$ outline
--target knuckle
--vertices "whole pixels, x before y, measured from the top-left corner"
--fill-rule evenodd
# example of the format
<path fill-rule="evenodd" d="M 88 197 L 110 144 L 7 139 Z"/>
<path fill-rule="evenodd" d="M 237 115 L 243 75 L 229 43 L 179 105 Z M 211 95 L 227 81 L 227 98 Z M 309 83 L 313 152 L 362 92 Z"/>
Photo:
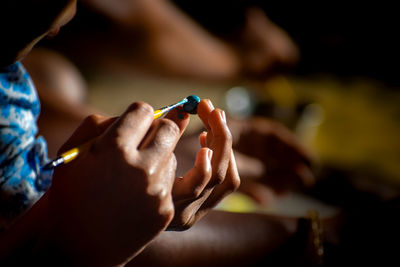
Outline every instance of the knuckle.
<path fill-rule="evenodd" d="M 180 130 L 177 124 L 171 120 L 167 119 L 161 119 L 159 122 L 160 129 L 161 128 L 163 128 L 174 135 L 179 135 L 180 131 Z"/>
<path fill-rule="evenodd" d="M 200 196 L 203 191 L 203 187 L 199 185 L 200 186 L 197 186 L 192 190 L 191 195 L 192 198 L 196 198 L 200 197 Z"/>
<path fill-rule="evenodd" d="M 158 181 L 158 179 L 154 179 L 154 171 L 151 169 L 142 169 L 142 173 L 147 176 L 146 177 L 145 179 L 147 180 L 146 192 L 148 196 L 158 202 L 163 203 L 170 201 L 171 196 L 170 192 L 171 190 L 169 186 L 165 183 L 162 181 Z"/>
<path fill-rule="evenodd" d="M 232 145 L 233 138 L 231 133 L 228 129 L 226 132 L 225 130 L 225 138 L 226 140 L 229 145 L 229 146 L 233 146 Z"/>
<path fill-rule="evenodd" d="M 136 111 L 144 114 L 151 115 L 153 114 L 153 108 L 148 104 L 144 102 L 135 102 L 130 105 L 129 106 L 127 109 L 128 112 Z"/>
<path fill-rule="evenodd" d="M 168 223 L 171 221 L 174 215 L 174 207 L 170 193 L 166 187 L 161 184 L 152 185 L 148 186 L 146 191 L 148 198 L 148 202 L 152 204 L 148 205 L 151 206 L 158 221 Z"/>
<path fill-rule="evenodd" d="M 241 182 L 239 177 L 236 176 L 231 178 L 227 181 L 227 189 L 233 192 L 237 190 L 239 187 Z"/>
<path fill-rule="evenodd" d="M 169 224 L 169 222 L 171 222 L 174 216 L 174 206 L 171 201 L 164 201 L 160 206 L 158 210 L 159 215 L 160 219 L 165 225 Z"/>
<path fill-rule="evenodd" d="M 126 143 L 121 140 L 122 138 L 118 136 L 115 139 L 110 147 L 114 147 L 116 151 L 115 150 L 114 155 L 117 157 L 119 154 L 119 158 L 123 160 L 124 163 L 127 163 L 133 167 L 134 167 L 140 170 L 141 169 L 145 170 L 143 169 L 147 166 L 146 165 L 142 166 L 137 166 L 136 162 L 137 154 L 137 150 L 133 149 L 125 144 Z"/>
<path fill-rule="evenodd" d="M 233 138 L 231 132 L 227 129 L 225 130 L 220 132 L 215 135 L 215 138 L 219 141 L 217 142 L 222 143 L 230 147 L 232 146 Z"/>
<path fill-rule="evenodd" d="M 190 229 L 194 224 L 193 216 L 195 216 L 193 213 L 193 211 L 189 209 L 187 209 L 181 213 L 177 219 L 176 224 L 176 229 L 174 230 L 183 231 Z"/>
<path fill-rule="evenodd" d="M 153 199 L 161 203 L 164 202 L 165 197 L 166 199 L 167 192 L 165 191 L 167 191 L 162 185 L 157 183 L 158 184 L 148 186 L 147 190 L 147 194 Z"/>
<path fill-rule="evenodd" d="M 176 170 L 177 168 L 177 160 L 175 154 L 172 154 L 171 159 L 171 166 L 173 170 Z"/>
<path fill-rule="evenodd" d="M 218 185 L 223 183 L 225 179 L 225 175 L 218 172 L 218 173 L 215 174 L 213 178 L 213 183 L 214 185 Z"/>
<path fill-rule="evenodd" d="M 187 200 L 196 199 L 200 197 L 203 191 L 203 187 L 199 185 L 197 186 L 196 186 L 190 190 L 189 189 L 186 193 L 182 194 L 181 198 Z"/>
<path fill-rule="evenodd" d="M 138 181 L 140 178 L 140 180 L 145 181 L 146 187 L 144 188 L 148 191 L 153 186 L 151 182 L 153 176 L 155 171 L 153 165 L 148 163 L 147 161 L 140 160 L 140 158 L 133 156 L 126 156 L 122 159 L 125 161 L 125 164 L 129 165 L 129 170 L 132 175 L 132 177 L 138 177 Z M 157 189 L 152 191 L 157 192 Z"/>
<path fill-rule="evenodd" d="M 140 165 L 137 167 L 140 171 L 142 175 L 148 179 L 153 176 L 155 172 L 155 168 L 154 168 L 153 164 L 149 163 L 146 161 L 142 161 L 138 164 Z M 156 189 L 155 192 L 158 192 Z"/>
<path fill-rule="evenodd" d="M 149 196 L 148 201 L 147 210 L 151 212 L 152 214 L 152 222 L 155 224 L 159 224 L 160 227 L 165 227 L 171 222 L 174 217 L 174 206 L 172 202 L 172 201 L 165 199 L 161 199 L 157 196 Z"/>
<path fill-rule="evenodd" d="M 99 115 L 93 114 L 88 116 L 83 120 L 82 125 L 90 125 L 94 126 L 98 120 L 99 119 Z"/>

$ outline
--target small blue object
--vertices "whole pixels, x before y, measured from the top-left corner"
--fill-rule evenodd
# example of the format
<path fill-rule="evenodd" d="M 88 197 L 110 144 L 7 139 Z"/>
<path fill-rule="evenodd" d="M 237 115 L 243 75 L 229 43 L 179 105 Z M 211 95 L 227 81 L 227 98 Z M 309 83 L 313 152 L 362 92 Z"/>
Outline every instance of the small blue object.
<path fill-rule="evenodd" d="M 187 112 L 191 114 L 197 114 L 197 106 L 199 103 L 201 99 L 197 96 L 195 95 L 191 95 L 186 98 L 189 101 L 183 105 L 183 109 Z"/>

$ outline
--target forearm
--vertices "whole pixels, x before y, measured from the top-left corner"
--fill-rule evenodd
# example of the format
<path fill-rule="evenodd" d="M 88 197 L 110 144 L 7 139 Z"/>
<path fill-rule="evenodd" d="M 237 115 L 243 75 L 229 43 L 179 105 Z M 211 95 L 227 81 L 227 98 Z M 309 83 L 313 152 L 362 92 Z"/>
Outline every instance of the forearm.
<path fill-rule="evenodd" d="M 189 266 L 209 264 L 211 263 L 217 266 L 221 264 L 236 264 L 256 262 L 262 260 L 282 246 L 293 236 L 297 228 L 297 220 L 261 214 L 243 214 L 214 211 L 207 215 L 204 219 L 187 231 L 181 232 L 164 232 L 139 255 L 129 264 L 133 265 L 159 266 Z"/>
<path fill-rule="evenodd" d="M 156 11 L 158 10 L 159 2 L 163 3 L 165 1 L 131 0 L 83 0 L 82 3 L 91 9 L 103 15 L 115 23 L 128 28 L 135 28 L 139 25 L 147 24 L 151 18 L 155 18 L 153 14 L 160 13 Z M 164 11 L 163 7 L 161 10 Z"/>
<path fill-rule="evenodd" d="M 37 203 L 6 230 L 0 235 L 0 265 L 4 264 L 8 266 L 7 264 L 14 266 L 26 262 L 32 262 L 34 256 L 34 252 L 37 245 L 43 234 L 44 225 L 46 221 L 48 212 L 47 197 L 45 194 Z M 41 251 L 35 251 L 38 253 Z"/>
<path fill-rule="evenodd" d="M 136 0 L 121 1 L 99 0 L 84 0 L 80 1 L 91 9 L 104 15 L 115 22 L 119 23 L 126 26 L 132 25 L 136 25 L 137 7 Z"/>

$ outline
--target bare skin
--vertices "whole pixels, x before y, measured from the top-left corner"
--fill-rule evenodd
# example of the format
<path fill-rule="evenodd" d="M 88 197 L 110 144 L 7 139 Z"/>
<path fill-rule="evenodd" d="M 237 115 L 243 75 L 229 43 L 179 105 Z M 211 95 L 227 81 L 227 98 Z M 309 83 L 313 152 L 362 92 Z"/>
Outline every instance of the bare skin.
<path fill-rule="evenodd" d="M 173 150 L 189 122 L 189 116 L 178 118 L 176 111 L 167 118 L 153 121 L 153 108 L 145 103 L 137 102 L 128 107 L 120 117 L 109 118 L 98 115 L 93 115 L 84 120 L 67 142 L 61 149 L 63 151 L 90 141 L 87 150 L 81 151 L 80 156 L 71 163 L 60 167 L 55 170 L 51 187 L 45 194 L 27 213 L 23 215 L 0 236 L 0 260 L 13 264 L 23 261 L 38 260 L 49 252 L 56 252 L 53 258 L 48 258 L 50 264 L 53 260 L 64 261 L 73 264 L 104 265 L 111 266 L 124 264 L 137 255 L 148 243 L 169 226 L 175 229 L 185 229 L 191 226 L 205 214 L 204 208 L 199 211 L 204 202 L 211 207 L 216 205 L 221 198 L 219 196 L 235 190 L 240 182 L 232 152 L 232 139 L 222 111 L 212 108 L 211 102 L 203 101 L 198 105 L 210 107 L 207 112 L 203 112 L 201 116 L 210 129 L 206 144 L 199 150 L 196 163 L 184 178 L 193 182 L 180 183 L 178 192 L 174 196 L 173 188 L 176 177 L 176 159 Z M 16 60 L 21 60 L 36 42 L 47 35 L 53 35 L 74 16 L 76 1 L 64 1 L 65 6 L 55 20 L 47 25 L 37 25 L 39 29 L 47 29 L 35 38 L 15 47 Z M 173 198 L 184 200 L 177 209 Z M 199 186 L 204 186 L 208 189 L 203 193 Z M 43 12 L 48 12 L 43 1 Z M 23 253 L 28 258 L 20 258 Z"/>
<path fill-rule="evenodd" d="M 134 65 L 147 66 L 149 70 L 155 70 L 170 75 L 211 79 L 226 79 L 236 75 L 240 70 L 239 62 L 234 53 L 233 49 L 206 31 L 169 1 L 161 0 L 135 0 L 121 1 L 99 0 L 84 0 L 86 4 L 99 13 L 109 18 L 124 28 L 129 30 L 125 32 L 128 36 L 138 30 L 144 32 L 145 36 L 141 39 L 135 38 L 135 44 L 131 43 L 131 48 L 138 43 L 144 43 L 142 51 L 135 51 L 129 48 L 124 53 L 124 58 L 113 59 L 117 61 L 130 60 L 124 66 Z M 120 40 L 128 40 L 127 36 L 119 36 Z"/>
<path fill-rule="evenodd" d="M 252 194 L 257 190 L 263 190 L 258 186 L 261 184 L 276 193 L 283 193 L 293 190 L 301 190 L 309 188 L 313 186 L 315 182 L 312 167 L 313 158 L 311 153 L 306 149 L 288 129 L 278 122 L 268 119 L 259 117 L 255 117 L 245 121 L 233 119 L 229 120 L 229 126 L 235 134 L 234 145 L 238 158 L 246 163 L 257 160 L 258 164 L 249 165 L 253 168 L 251 169 L 244 164 L 239 167 L 246 179 L 242 186 L 241 190 L 253 196 L 259 202 L 263 202 L 261 198 L 257 197 L 257 194 Z"/>
<path fill-rule="evenodd" d="M 48 50 L 40 49 L 34 49 L 22 62 L 33 80 L 39 96 L 41 104 L 41 111 L 38 122 L 39 134 L 45 137 L 47 144 L 48 152 L 48 156 L 52 158 L 56 157 L 58 151 L 62 144 L 71 136 L 74 131 L 85 118 L 91 114 L 101 114 L 99 111 L 86 104 L 86 83 L 80 73 L 73 64 L 64 57 L 57 53 Z"/>
<path fill-rule="evenodd" d="M 183 179 L 178 179 L 175 181 L 172 193 L 174 198 L 175 210 L 178 215 L 174 219 L 171 225 L 172 228 L 176 228 L 176 224 L 182 228 L 182 224 L 186 228 L 190 227 L 221 201 L 224 197 L 238 188 L 240 184 L 240 179 L 232 149 L 232 137 L 226 123 L 225 113 L 219 109 L 215 109 L 210 100 L 202 100 L 199 104 L 197 109 L 198 115 L 202 120 L 207 130 L 200 135 L 200 142 L 202 147 L 197 155 L 196 164 L 199 164 L 187 172 Z M 212 151 L 211 168 L 206 178 L 200 179 L 196 173 L 199 167 L 202 153 L 207 147 Z M 193 176 L 188 180 L 187 176 Z"/>
<path fill-rule="evenodd" d="M 264 118 L 255 118 L 248 120 L 239 120 L 227 117 L 228 124 L 233 136 L 233 145 L 240 175 L 243 179 L 240 190 L 250 196 L 259 203 L 265 205 L 270 204 L 276 193 L 283 193 L 290 190 L 308 188 L 314 184 L 314 179 L 312 171 L 312 155 L 298 141 L 294 135 L 282 125 L 275 121 Z M 85 102 L 86 85 L 84 79 L 72 64 L 58 54 L 47 50 L 37 49 L 22 62 L 30 73 L 37 87 L 42 104 L 42 111 L 38 122 L 40 134 L 46 138 L 50 157 L 55 157 L 57 150 L 84 118 L 90 114 L 99 112 Z M 182 176 L 185 171 L 191 168 L 193 163 L 196 159 L 196 150 L 201 148 L 197 135 L 183 137 L 177 146 L 176 153 L 180 163 L 178 173 Z M 48 60 L 40 61 L 44 54 Z"/>
<path fill-rule="evenodd" d="M 158 237 L 139 255 L 128 264 L 128 266 L 224 266 L 240 266 L 259 263 L 266 259 L 272 258 L 265 263 L 277 264 L 283 260 L 274 262 L 272 256 L 288 243 L 297 230 L 297 219 L 266 215 L 264 214 L 246 214 L 232 213 L 217 211 L 212 211 L 201 221 L 190 229 L 184 232 L 164 232 Z M 286 255 L 295 256 L 297 251 L 301 251 L 301 247 L 294 246 L 285 250 Z M 307 240 L 303 240 L 304 244 Z"/>
<path fill-rule="evenodd" d="M 316 262 L 312 261 L 313 257 L 308 253 L 315 252 L 311 244 L 314 240 L 310 239 L 311 225 L 305 226 L 303 221 L 299 218 L 267 214 L 245 213 L 232 213 L 220 211 L 212 211 L 201 221 L 185 232 L 164 232 L 153 241 L 143 252 L 130 262 L 128 266 L 239 266 L 313 266 Z M 340 232 L 342 228 L 343 218 L 337 216 L 320 219 L 324 235 L 322 241 L 325 245 L 336 246 L 340 243 Z"/>
<path fill-rule="evenodd" d="M 267 206 L 271 204 L 277 195 L 286 193 L 295 190 L 305 190 L 311 188 L 316 182 L 313 173 L 313 158 L 311 153 L 299 143 L 294 134 L 278 122 L 264 118 L 251 118 L 247 120 L 240 120 L 232 118 L 228 118 L 228 124 L 233 135 L 233 146 L 239 172 L 241 179 L 241 184 L 239 190 L 249 196 L 258 203 Z M 179 168 L 188 169 L 193 159 L 193 150 L 196 146 L 196 141 L 194 137 L 188 136 L 179 143 L 176 150 L 177 157 L 182 164 Z"/>
<path fill-rule="evenodd" d="M 111 21 L 112 30 L 102 29 L 101 35 L 88 31 L 85 38 L 79 37 L 79 41 L 84 41 L 84 46 L 90 49 L 91 53 L 82 52 L 82 44 L 76 45 L 75 41 L 70 42 L 63 48 L 71 54 L 76 62 L 88 65 L 89 60 L 91 68 L 101 68 L 111 71 L 117 68 L 122 71 L 129 72 L 145 72 L 203 80 L 230 81 L 243 77 L 262 78 L 293 65 L 299 59 L 299 52 L 297 47 L 285 31 L 273 23 L 260 8 L 254 7 L 245 11 L 245 21 L 238 33 L 228 39 L 211 33 L 168 0 L 86 0 L 81 2 L 97 13 Z M 103 43 L 104 38 L 110 39 Z M 223 11 L 220 18 L 224 18 Z M 228 6 L 226 12 L 230 12 Z"/>
<path fill-rule="evenodd" d="M 176 163 L 174 149 L 188 122 L 188 117 L 180 121 L 172 112 L 168 118 L 152 122 L 152 107 L 142 103 L 132 104 L 120 118 L 110 118 L 99 116 L 92 116 L 86 119 L 63 147 L 62 151 L 94 139 L 89 150 L 84 152 L 77 160 L 56 170 L 51 188 L 33 207 L 2 235 L 0 245 L 0 259 L 21 260 L 20 255 L 30 255 L 25 260 L 41 260 L 43 255 L 54 255 L 48 262 L 59 261 L 92 265 L 122 265 L 136 256 L 155 238 L 167 228 L 181 230 L 191 227 L 224 197 L 239 186 L 239 178 L 232 150 L 232 138 L 226 123 L 225 115 L 221 110 L 215 109 L 209 101 L 202 101 L 199 105 L 199 115 L 208 131 L 200 136 L 200 148 L 193 168 L 181 178 L 175 178 Z M 285 227 L 278 226 L 282 235 L 271 239 L 274 245 L 279 245 L 287 236 Z M 64 22 L 50 29 L 46 34 L 53 35 Z M 255 230 L 258 224 L 257 220 L 253 224 L 249 224 L 246 231 Z M 161 242 L 171 241 L 174 235 L 166 234 L 168 239 L 160 238 Z M 227 240 L 221 239 L 222 244 Z M 266 225 L 269 219 L 265 218 Z"/>
<path fill-rule="evenodd" d="M 197 221 L 226 194 L 235 190 L 239 185 L 239 179 L 231 153 L 231 137 L 220 110 L 202 114 L 203 118 L 208 121 L 212 132 L 209 137 L 210 147 L 206 146 L 199 151 L 195 165 L 184 177 L 184 183 L 178 183 L 182 178 L 175 178 L 176 161 L 173 151 L 188 122 L 188 116 L 182 120 L 172 113 L 169 118 L 153 121 L 153 110 L 148 104 L 134 102 L 120 118 L 107 118 L 100 116 L 92 116 L 85 120 L 66 144 L 60 149 L 65 150 L 96 138 L 89 150 L 84 152 L 79 158 L 55 171 L 52 186 L 42 199 L 4 235 L 2 244 L 10 245 L 5 251 L 12 251 L 13 245 L 18 246 L 32 241 L 35 245 L 34 255 L 39 254 L 50 247 L 61 253 L 60 257 L 72 262 L 84 262 L 88 264 L 117 265 L 128 261 L 138 254 L 151 240 L 168 227 L 175 229 L 187 229 Z M 22 228 L 38 232 L 28 234 L 24 229 L 23 234 L 13 235 Z M 203 100 L 199 105 L 210 107 L 210 102 Z M 178 189 L 173 190 L 174 181 L 179 184 Z M 175 202 L 176 198 L 185 202 Z M 198 188 L 207 188 L 204 192 Z M 211 148 L 214 152 L 210 158 Z"/>

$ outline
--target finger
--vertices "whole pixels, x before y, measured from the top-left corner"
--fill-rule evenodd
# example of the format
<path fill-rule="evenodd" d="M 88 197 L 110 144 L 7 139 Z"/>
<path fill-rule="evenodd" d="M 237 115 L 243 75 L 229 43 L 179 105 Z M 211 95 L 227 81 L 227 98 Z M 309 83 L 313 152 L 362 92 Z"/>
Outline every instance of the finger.
<path fill-rule="evenodd" d="M 232 147 L 232 137 L 230 132 L 226 124 L 225 114 L 222 110 L 214 109 L 211 113 L 208 120 L 211 129 L 207 136 L 207 146 L 214 151 L 212 160 L 212 164 L 213 174 L 212 180 L 209 185 L 211 186 L 222 183 L 226 175 L 229 164 Z"/>
<path fill-rule="evenodd" d="M 184 111 L 185 110 L 181 107 L 177 107 L 169 112 L 168 113 L 165 118 L 169 119 L 175 122 L 179 128 L 182 135 L 189 123 L 190 119 L 190 117 L 188 113 Z"/>
<path fill-rule="evenodd" d="M 199 117 L 203 123 L 205 127 L 209 132 L 211 128 L 209 124 L 208 119 L 212 111 L 215 109 L 212 103 L 209 99 L 202 99 L 198 105 L 197 109 L 197 113 Z"/>
<path fill-rule="evenodd" d="M 63 146 L 59 149 L 59 153 L 61 153 L 85 143 L 92 139 L 96 138 L 104 132 L 118 117 L 113 117 L 111 118 L 100 115 L 96 115 L 91 115 L 86 118 L 82 122 Z"/>
<path fill-rule="evenodd" d="M 174 154 L 171 154 L 170 157 L 165 159 L 166 162 L 159 171 L 159 175 L 151 176 L 148 186 L 146 189 L 146 193 L 150 195 L 157 196 L 161 197 L 164 201 L 160 201 L 159 212 L 162 214 L 170 214 L 171 208 L 173 204 L 172 195 L 171 193 L 173 184 L 175 178 L 176 164 L 176 159 Z M 172 215 L 169 219 L 170 220 L 174 219 Z"/>
<path fill-rule="evenodd" d="M 180 231 L 188 229 L 206 213 L 204 213 L 200 216 L 201 211 L 199 210 L 204 202 L 207 198 L 209 193 L 201 196 L 201 197 L 194 200 L 188 200 L 174 201 L 175 209 L 175 214 L 174 218 L 170 224 L 167 229 L 168 230 Z"/>
<path fill-rule="evenodd" d="M 151 130 L 148 135 L 144 138 L 142 145 L 141 143 L 140 149 L 143 159 L 147 161 L 149 159 L 156 162 L 161 162 L 161 159 L 165 157 L 169 157 L 173 152 L 179 139 L 181 135 L 181 131 L 177 124 L 173 121 L 169 119 L 160 119 L 155 121 Z"/>
<path fill-rule="evenodd" d="M 189 199 L 194 199 L 200 196 L 206 186 L 211 178 L 212 173 L 211 162 L 212 155 L 213 151 L 207 148 L 201 148 L 197 155 L 195 164 L 193 168 L 187 172 L 183 178 L 176 178 L 173 188 L 172 194 L 174 201 Z"/>
<path fill-rule="evenodd" d="M 161 185 L 165 188 L 167 193 L 172 196 L 171 194 L 175 179 L 175 175 L 176 171 L 177 163 L 175 155 L 172 152 L 171 156 L 166 159 L 167 161 L 166 165 L 161 169 L 162 175 L 159 175 L 157 179 L 159 180 L 153 184 Z"/>
<path fill-rule="evenodd" d="M 211 194 L 208 198 L 204 203 L 200 209 L 203 211 L 208 210 L 214 207 L 225 197 L 229 194 L 235 191 L 239 188 L 240 184 L 240 177 L 237 169 L 236 162 L 233 151 L 231 151 L 229 165 L 229 167 L 227 171 L 226 176 L 223 183 L 215 187 Z"/>
<path fill-rule="evenodd" d="M 116 141 L 118 146 L 127 150 L 137 149 L 139 145 L 142 141 L 149 129 L 153 121 L 153 108 L 149 105 L 145 103 L 141 102 L 136 102 L 131 104 L 127 109 L 115 122 L 106 132 L 102 142 L 105 142 L 107 147 L 109 147 L 110 143 L 114 146 Z"/>
<path fill-rule="evenodd" d="M 235 159 L 233 153 L 231 155 L 231 162 L 230 167 L 227 173 L 227 179 L 225 179 L 223 184 L 219 185 L 214 188 L 205 189 L 200 197 L 194 201 L 182 201 L 182 204 L 185 208 L 186 214 L 181 216 L 181 221 L 184 221 L 186 226 L 189 227 L 204 216 L 211 209 L 217 205 L 225 196 L 234 191 L 240 186 L 240 180 L 239 175 L 237 171 Z M 179 206 L 179 204 L 175 206 Z"/>
<path fill-rule="evenodd" d="M 180 133 L 179 138 L 180 138 L 187 127 L 190 121 L 189 114 L 185 112 L 184 111 L 182 107 L 177 107 L 169 112 L 165 118 L 170 120 L 174 122 L 178 126 Z M 158 122 L 157 120 L 152 126 L 150 130 L 149 131 L 149 138 L 145 138 L 143 142 L 140 147 L 143 148 L 148 146 L 150 141 L 152 140 L 152 136 L 154 136 L 155 132 L 153 129 Z"/>
<path fill-rule="evenodd" d="M 205 131 L 201 133 L 199 137 L 199 140 L 201 147 L 206 147 L 207 145 L 207 131 L 206 133 Z"/>
<path fill-rule="evenodd" d="M 229 130 L 226 124 L 226 120 L 225 113 L 218 109 L 216 110 L 210 100 L 204 99 L 198 104 L 198 114 L 203 123 L 209 132 L 208 134 L 202 133 L 200 136 L 200 142 L 202 146 L 209 146 L 214 152 L 214 157 L 212 162 L 213 170 L 213 180 L 210 186 L 214 186 L 214 185 L 222 182 L 225 176 L 227 168 L 228 168 L 229 156 L 232 144 L 232 138 Z M 207 135 L 207 139 L 203 138 Z"/>

